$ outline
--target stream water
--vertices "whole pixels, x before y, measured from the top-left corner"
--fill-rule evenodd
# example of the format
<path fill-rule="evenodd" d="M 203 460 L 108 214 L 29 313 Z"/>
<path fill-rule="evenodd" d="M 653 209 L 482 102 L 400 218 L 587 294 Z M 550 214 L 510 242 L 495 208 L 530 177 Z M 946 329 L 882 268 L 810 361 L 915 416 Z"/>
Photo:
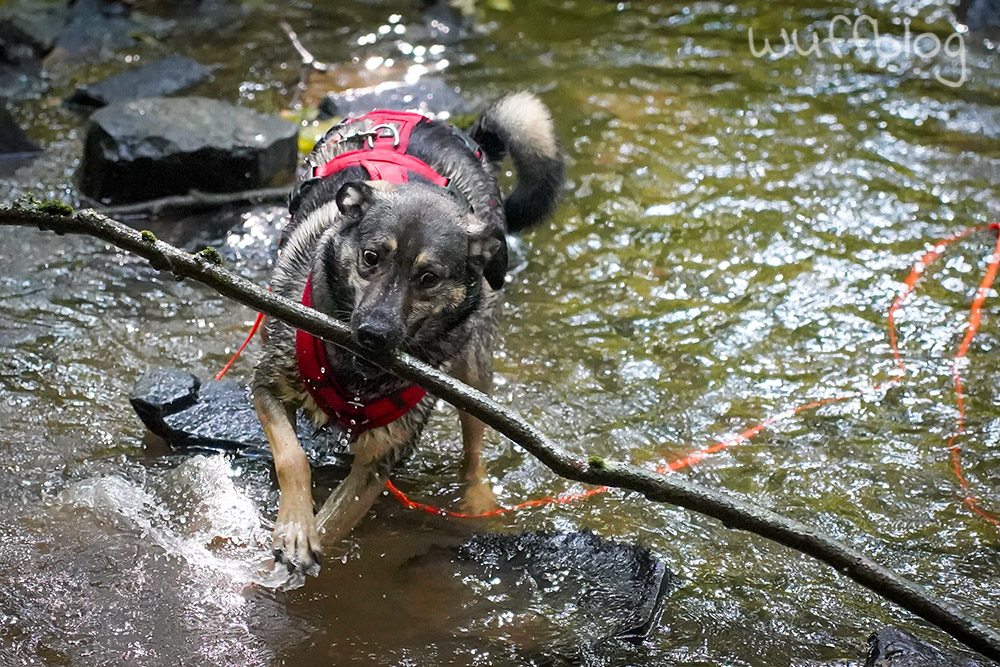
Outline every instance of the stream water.
<path fill-rule="evenodd" d="M 537 91 L 551 107 L 571 162 L 564 200 L 552 223 L 526 238 L 526 265 L 507 288 L 508 305 L 497 363 L 499 397 L 572 451 L 656 467 L 730 436 L 794 405 L 870 388 L 896 374 L 885 316 L 911 266 L 934 241 L 1000 216 L 1000 63 L 981 37 L 957 38 L 950 7 L 940 0 L 821 2 L 514 2 L 514 11 L 483 10 L 473 29 L 439 42 L 422 33 L 422 11 L 405 1 L 317 3 L 261 1 L 212 5 L 196 18 L 173 16 L 174 30 L 93 62 L 58 62 L 12 112 L 46 152 L 0 182 L 4 202 L 27 191 L 73 201 L 84 123 L 59 103 L 75 82 L 123 70 L 125 59 L 181 52 L 215 68 L 215 80 L 198 91 L 272 113 L 284 108 L 299 60 L 276 24 L 287 19 L 319 59 L 342 64 L 339 80 L 369 82 L 434 68 L 476 102 L 522 86 Z M 81 665 L 522 664 L 556 632 L 572 635 L 574 627 L 530 627 L 511 619 L 501 595 L 490 608 L 472 604 L 459 582 L 403 566 L 432 544 L 476 531 L 592 529 L 602 536 L 647 545 L 684 580 L 643 645 L 613 644 L 583 658 L 591 664 L 772 665 L 862 664 L 867 634 L 894 623 L 950 647 L 949 639 L 814 560 L 690 512 L 618 492 L 477 522 L 418 515 L 385 496 L 347 543 L 328 556 L 320 577 L 287 591 L 267 561 L 276 494 L 266 465 L 171 452 L 145 438 L 127 400 L 134 379 L 148 367 L 183 367 L 202 377 L 214 374 L 241 340 L 254 314 L 193 283 L 176 283 L 137 259 L 91 239 L 7 228 L 0 251 L 0 664 Z M 1000 531 L 967 508 L 947 448 L 957 417 L 952 362 L 995 236 L 982 231 L 949 248 L 897 315 L 907 379 L 897 386 L 791 417 L 679 474 L 816 526 L 953 601 L 984 623 L 1000 627 Z M 982 510 L 1000 512 L 1000 332 L 993 298 L 962 368 L 968 410 L 960 463 Z M 156 232 L 188 242 L 196 221 L 243 273 L 264 283 L 281 209 L 263 208 L 218 219 L 161 224 Z M 448 506 L 456 499 L 460 438 L 455 412 L 444 406 L 395 483 L 419 500 Z M 502 504 L 579 489 L 491 433 L 485 455 Z M 881 54 L 865 43 L 820 44 L 833 20 L 842 40 L 862 14 L 879 27 Z M 795 28 L 803 54 L 754 55 Z M 943 49 L 928 59 L 912 50 L 916 35 L 934 35 Z M 254 348 L 231 373 L 249 377 Z"/>

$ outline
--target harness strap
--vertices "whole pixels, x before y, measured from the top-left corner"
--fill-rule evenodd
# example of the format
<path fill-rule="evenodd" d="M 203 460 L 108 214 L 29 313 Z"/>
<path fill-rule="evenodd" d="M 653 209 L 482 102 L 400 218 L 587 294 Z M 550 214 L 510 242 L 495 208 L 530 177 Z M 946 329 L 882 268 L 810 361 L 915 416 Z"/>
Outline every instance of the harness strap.
<path fill-rule="evenodd" d="M 320 178 L 328 176 L 350 167 L 359 166 L 365 168 L 372 180 L 385 180 L 396 184 L 409 182 L 409 172 L 441 187 L 448 187 L 450 180 L 434 171 L 429 165 L 413 156 L 390 149 L 379 147 L 378 139 L 374 149 L 361 149 L 340 154 L 328 162 L 313 169 L 313 178 Z"/>

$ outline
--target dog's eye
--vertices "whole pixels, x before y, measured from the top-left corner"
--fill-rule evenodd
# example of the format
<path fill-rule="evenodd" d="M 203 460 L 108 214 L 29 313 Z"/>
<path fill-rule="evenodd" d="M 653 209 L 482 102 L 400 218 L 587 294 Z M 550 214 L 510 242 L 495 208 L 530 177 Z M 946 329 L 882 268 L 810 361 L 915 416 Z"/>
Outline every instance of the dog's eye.
<path fill-rule="evenodd" d="M 439 281 L 439 277 L 433 273 L 429 272 L 425 272 L 419 276 L 419 283 L 421 287 L 427 289 L 432 288 L 437 285 Z"/>
<path fill-rule="evenodd" d="M 377 252 L 371 249 L 367 249 L 362 252 L 362 258 L 365 264 L 369 266 L 375 266 L 378 262 L 379 258 Z"/>

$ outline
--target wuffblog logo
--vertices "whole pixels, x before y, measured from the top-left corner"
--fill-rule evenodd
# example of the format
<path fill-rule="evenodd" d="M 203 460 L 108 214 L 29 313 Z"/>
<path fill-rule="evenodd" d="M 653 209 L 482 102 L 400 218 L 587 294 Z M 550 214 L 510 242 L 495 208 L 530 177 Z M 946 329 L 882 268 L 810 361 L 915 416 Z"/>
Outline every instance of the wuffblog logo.
<path fill-rule="evenodd" d="M 789 33 L 784 27 L 780 31 L 781 43 L 764 38 L 762 47 L 758 48 L 755 40 L 753 27 L 749 27 L 748 38 L 750 50 L 754 57 L 783 58 L 793 53 L 803 57 L 827 53 L 840 59 L 851 49 L 865 57 L 876 57 L 887 60 L 916 57 L 929 63 L 941 56 L 954 60 L 959 64 L 960 76 L 949 79 L 942 75 L 939 66 L 934 69 L 934 78 L 941 83 L 953 87 L 960 87 L 966 80 L 967 75 L 965 42 L 962 33 L 952 33 L 943 41 L 934 33 L 911 34 L 910 19 L 903 19 L 903 36 L 880 33 L 877 19 L 867 15 L 861 15 L 852 20 L 846 15 L 837 15 L 830 20 L 824 37 L 822 31 L 809 26 L 801 40 L 797 27 Z"/>

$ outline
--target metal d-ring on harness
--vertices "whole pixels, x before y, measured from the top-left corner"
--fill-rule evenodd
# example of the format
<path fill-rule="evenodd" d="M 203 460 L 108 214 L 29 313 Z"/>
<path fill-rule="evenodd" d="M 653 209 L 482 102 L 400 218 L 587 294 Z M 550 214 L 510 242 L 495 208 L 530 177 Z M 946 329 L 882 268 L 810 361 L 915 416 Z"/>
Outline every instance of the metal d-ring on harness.
<path fill-rule="evenodd" d="M 389 130 L 392 136 L 393 141 L 392 145 L 394 149 L 398 149 L 400 142 L 400 135 L 398 129 L 394 125 L 386 123 L 377 125 L 371 128 L 367 131 L 354 136 L 365 136 L 365 142 L 369 149 L 373 149 L 375 145 L 375 140 L 383 135 L 378 134 L 382 130 Z"/>

